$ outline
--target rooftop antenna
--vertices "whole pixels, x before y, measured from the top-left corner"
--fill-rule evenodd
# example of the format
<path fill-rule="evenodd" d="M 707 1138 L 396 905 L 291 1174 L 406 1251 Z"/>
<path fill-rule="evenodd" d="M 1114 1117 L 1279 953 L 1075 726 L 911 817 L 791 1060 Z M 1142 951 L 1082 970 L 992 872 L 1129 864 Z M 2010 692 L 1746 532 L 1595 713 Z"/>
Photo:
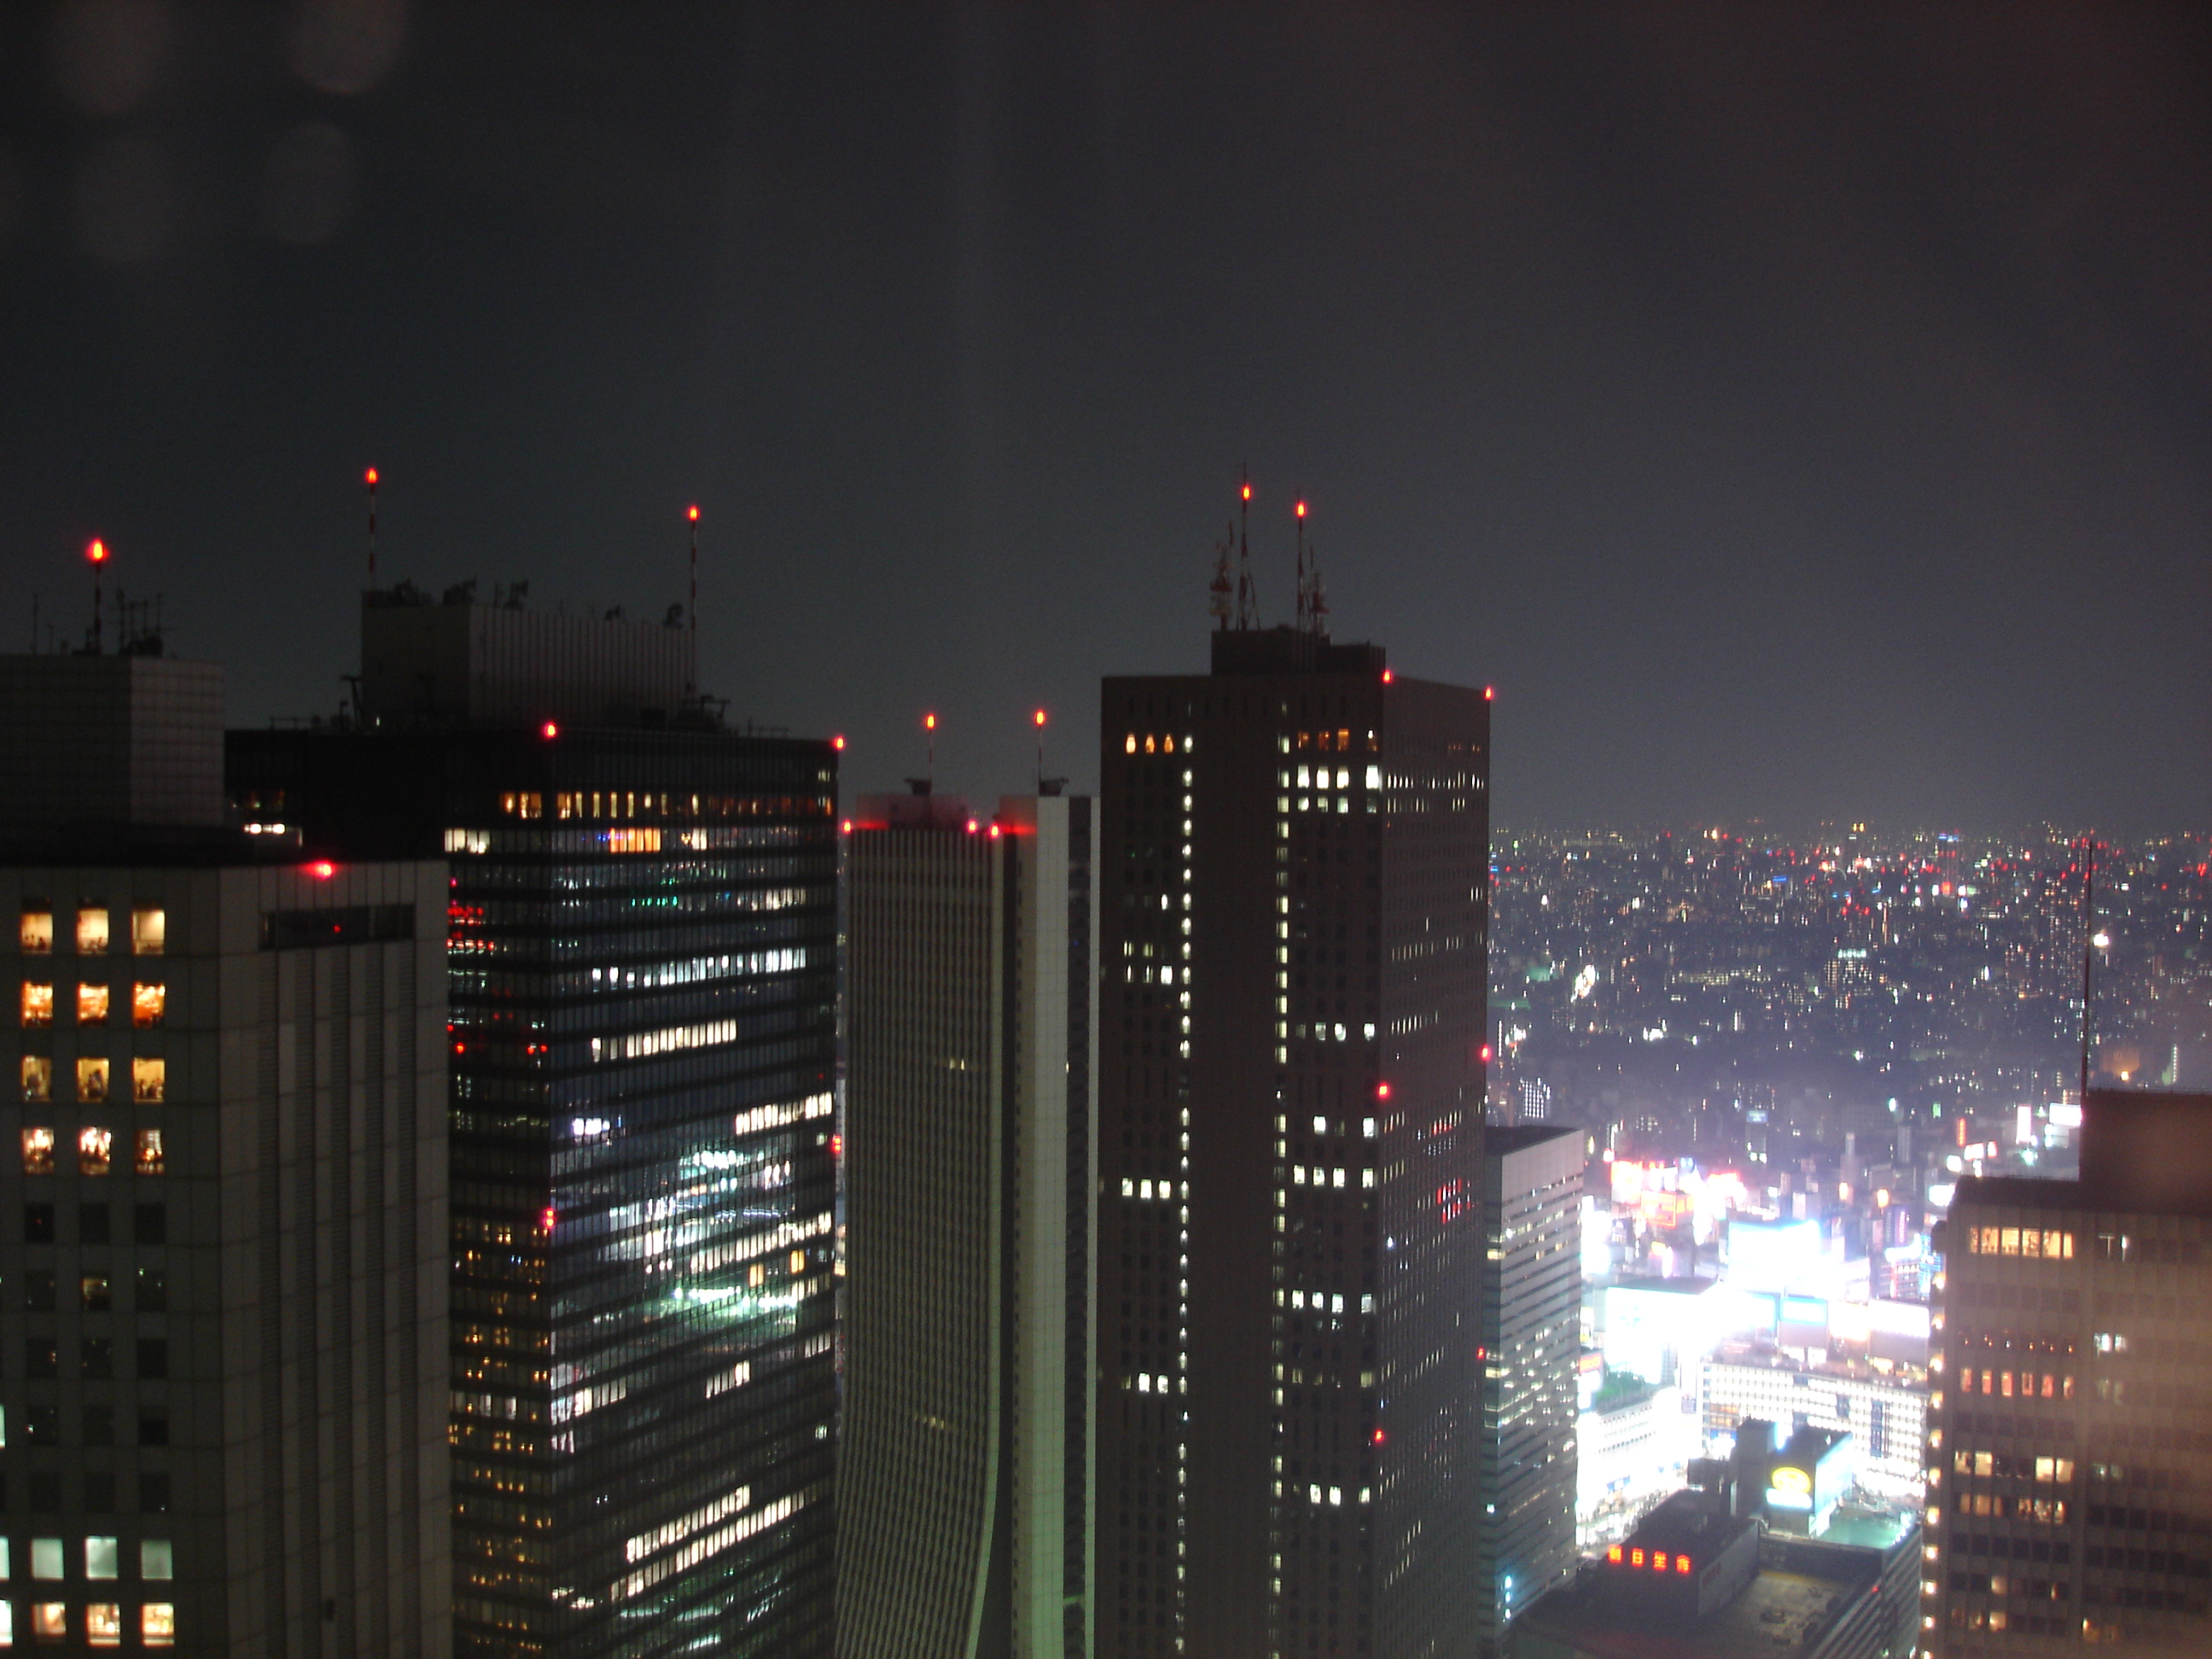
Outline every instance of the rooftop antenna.
<path fill-rule="evenodd" d="M 1302 499 L 1296 502 L 1296 513 L 1297 540 L 1295 611 L 1296 625 L 1300 631 L 1304 631 L 1308 622 L 1308 592 L 1304 538 L 1304 525 L 1307 511 L 1306 502 Z"/>
<path fill-rule="evenodd" d="M 92 568 L 94 582 L 93 599 L 93 619 L 90 640 L 90 654 L 97 656 L 102 652 L 101 610 L 101 570 L 110 554 L 103 540 L 95 538 L 87 547 L 86 556 Z"/>
<path fill-rule="evenodd" d="M 1247 467 L 1241 483 L 1238 542 L 1237 627 L 1241 629 L 1252 629 L 1258 626 L 1256 589 L 1251 572 L 1249 552 L 1249 514 L 1252 492 Z"/>
<path fill-rule="evenodd" d="M 926 733 L 926 762 L 925 793 L 933 794 L 934 753 L 934 735 L 938 722 L 934 712 L 925 713 L 923 723 Z"/>
<path fill-rule="evenodd" d="M 1226 629 L 1231 622 L 1233 586 L 1230 574 L 1230 565 L 1235 541 L 1235 527 L 1232 524 L 1224 542 L 1218 544 L 1216 569 L 1209 591 L 1209 613 L 1214 620 L 1216 631 Z"/>
<path fill-rule="evenodd" d="M 1312 551 L 1308 578 L 1309 588 L 1307 611 L 1310 627 L 1316 638 L 1325 637 L 1328 606 L 1316 546 Z"/>
<path fill-rule="evenodd" d="M 2080 1103 L 2086 1109 L 2090 1066 L 2092 1032 L 2091 1001 L 2093 970 L 2097 944 L 2094 921 L 2094 831 L 2084 836 L 2085 860 L 2081 912 L 2084 937 L 2082 971 L 2082 1006 L 2080 1057 Z"/>
<path fill-rule="evenodd" d="M 377 580 L 376 542 L 377 516 L 377 495 L 380 477 L 377 467 L 370 466 L 364 472 L 364 484 L 367 496 L 368 514 L 368 586 L 374 592 Z"/>
<path fill-rule="evenodd" d="M 1044 708 L 1040 708 L 1035 710 L 1033 718 L 1036 738 L 1036 775 L 1039 794 L 1044 793 L 1044 744 L 1047 714 Z"/>
<path fill-rule="evenodd" d="M 690 526 L 690 591 L 689 619 L 694 683 L 690 689 L 696 691 L 696 659 L 698 529 L 701 514 L 699 507 L 695 503 L 689 507 L 687 514 Z"/>

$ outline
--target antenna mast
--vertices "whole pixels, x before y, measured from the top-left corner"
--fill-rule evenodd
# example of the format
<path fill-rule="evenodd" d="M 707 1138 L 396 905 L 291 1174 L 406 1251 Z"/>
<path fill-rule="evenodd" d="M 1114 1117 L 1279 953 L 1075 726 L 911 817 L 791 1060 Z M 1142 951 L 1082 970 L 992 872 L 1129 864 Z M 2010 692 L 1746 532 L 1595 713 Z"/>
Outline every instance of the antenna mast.
<path fill-rule="evenodd" d="M 102 652 L 101 583 L 100 579 L 102 568 L 109 555 L 104 541 L 96 538 L 88 544 L 86 556 L 92 567 L 94 580 L 91 654 L 97 656 Z"/>
<path fill-rule="evenodd" d="M 1249 550 L 1249 516 L 1252 491 L 1247 467 L 1241 483 L 1238 538 L 1238 567 L 1237 625 L 1241 630 L 1258 628 L 1256 588 L 1251 571 Z"/>
<path fill-rule="evenodd" d="M 1307 631 L 1310 618 L 1304 532 L 1307 506 L 1302 498 L 1296 503 L 1297 546 L 1295 624 L 1299 632 Z"/>
<path fill-rule="evenodd" d="M 368 587 L 374 592 L 377 580 L 376 539 L 377 526 L 377 495 L 380 477 L 377 467 L 370 466 L 365 471 L 364 480 L 368 506 Z"/>
<path fill-rule="evenodd" d="M 2081 913 L 2084 933 L 2080 1066 L 2080 1103 L 2086 1109 L 2092 1035 L 2091 1002 L 2093 968 L 2096 946 L 2094 919 L 2094 831 L 2084 836 L 2085 860 Z"/>
<path fill-rule="evenodd" d="M 1034 718 L 1036 737 L 1036 774 L 1038 793 L 1044 794 L 1044 744 L 1047 714 L 1042 707 L 1035 710 Z"/>

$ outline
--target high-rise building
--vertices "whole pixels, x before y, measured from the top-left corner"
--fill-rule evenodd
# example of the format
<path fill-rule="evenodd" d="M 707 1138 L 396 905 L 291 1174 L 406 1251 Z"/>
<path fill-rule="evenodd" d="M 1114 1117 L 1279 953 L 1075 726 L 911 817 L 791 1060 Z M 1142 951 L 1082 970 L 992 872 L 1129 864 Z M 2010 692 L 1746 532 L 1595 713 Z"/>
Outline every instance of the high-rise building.
<path fill-rule="evenodd" d="M 1574 1571 L 1576 1559 L 1577 1371 L 1582 1285 L 1580 1211 L 1585 1157 L 1583 1132 L 1571 1127 L 1536 1125 L 1486 1130 L 1483 1147 L 1482 1216 L 1486 1247 L 1480 1267 L 1477 1360 L 1481 1371 L 1477 1483 L 1483 1504 L 1477 1595 L 1483 1601 L 1478 1653 L 1495 1655 L 1511 1618 Z"/>
<path fill-rule="evenodd" d="M 838 1650 L 841 1659 L 1084 1659 L 1091 1653 L 1091 1136 L 1097 987 L 1092 802 L 1060 795 L 1007 799 L 984 825 L 957 798 L 926 793 L 862 799 L 848 839 L 848 972 L 844 1425 L 838 1476 Z"/>
<path fill-rule="evenodd" d="M 2033 1654 L 2105 1644 L 2128 1654 L 2203 1654 L 2212 1641 L 2212 1391 L 2204 1382 L 2212 1342 L 2207 1231 L 2212 1229 L 2212 1097 L 2091 1091 L 2085 1109 L 2078 1181 L 1969 1177 L 1960 1182 L 1936 1243 L 1944 1257 L 1935 1355 L 1936 1395 L 1929 1440 L 1923 1644 L 1937 1656 Z"/>
<path fill-rule="evenodd" d="M 1287 629 L 1214 633 L 1211 675 L 1108 679 L 1102 702 L 1098 1524 L 1098 1651 L 1110 1659 L 1387 1655 L 1400 1659 L 1462 1651 L 1479 1616 L 1477 1290 L 1487 883 L 1487 707 L 1482 691 L 1394 677 L 1381 649 Z"/>
<path fill-rule="evenodd" d="M 0 1188 L 0 1283 L 9 1297 L 0 1372 L 0 1645 L 149 1649 L 257 1656 L 451 1651 L 448 1461 L 443 860 L 323 864 L 222 827 L 221 669 L 135 654 L 0 659 L 0 774 L 8 782 L 0 881 L 15 1022 L 3 1068 L 16 1078 Z"/>
<path fill-rule="evenodd" d="M 444 856 L 451 860 L 447 1018 L 450 1037 L 455 1619 L 458 1651 L 485 1655 L 823 1654 L 830 1649 L 833 1559 L 836 757 L 830 743 L 733 732 L 695 696 L 689 630 L 478 605 L 465 586 L 436 605 L 403 588 L 368 596 L 359 716 L 345 726 L 232 732 L 228 759 L 232 802 L 245 817 L 338 856 Z"/>

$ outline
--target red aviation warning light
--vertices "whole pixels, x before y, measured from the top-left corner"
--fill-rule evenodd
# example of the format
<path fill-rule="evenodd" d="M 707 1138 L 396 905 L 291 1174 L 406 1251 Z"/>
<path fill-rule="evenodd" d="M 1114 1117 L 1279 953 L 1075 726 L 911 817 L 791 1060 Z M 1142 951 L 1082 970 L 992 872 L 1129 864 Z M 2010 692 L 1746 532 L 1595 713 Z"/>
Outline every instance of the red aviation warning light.
<path fill-rule="evenodd" d="M 541 737 L 547 740 L 551 740 L 558 737 L 559 730 L 557 723 L 548 720 L 540 727 Z"/>
<path fill-rule="evenodd" d="M 697 505 L 694 504 L 689 507 L 687 510 L 687 517 L 690 522 L 696 524 L 701 520 L 701 510 Z"/>
<path fill-rule="evenodd" d="M 1297 518 L 1302 520 L 1307 516 L 1307 504 L 1304 501 L 1301 500 L 1297 502 L 1296 510 Z"/>
<path fill-rule="evenodd" d="M 364 475 L 364 483 L 366 487 L 372 490 L 376 489 L 380 481 L 380 476 L 377 469 L 372 466 L 366 469 Z"/>
<path fill-rule="evenodd" d="M 540 1230 L 549 1235 L 555 1230 L 556 1213 L 555 1207 L 548 1206 L 543 1210 L 539 1219 Z"/>
<path fill-rule="evenodd" d="M 1491 1045 L 1485 1043 L 1480 1048 L 1479 1055 L 1480 1062 L 1486 1065 L 1489 1064 L 1493 1057 L 1493 1051 Z"/>
<path fill-rule="evenodd" d="M 1387 667 L 1382 672 L 1382 683 L 1387 685 L 1393 683 L 1394 677 L 1392 670 Z"/>
<path fill-rule="evenodd" d="M 1494 688 L 1486 685 L 1483 692 L 1486 702 L 1494 700 Z"/>
<path fill-rule="evenodd" d="M 933 713 L 926 713 L 923 723 L 926 730 L 933 732 L 937 725 L 937 716 Z"/>
<path fill-rule="evenodd" d="M 314 878 L 319 880 L 328 880 L 332 878 L 336 872 L 336 867 L 332 860 L 320 860 L 312 862 L 307 867 L 307 872 Z"/>
<path fill-rule="evenodd" d="M 1035 711 L 1033 718 L 1035 726 L 1040 728 L 1043 727 L 1047 723 L 1047 717 L 1046 711 L 1041 708 Z"/>
<path fill-rule="evenodd" d="M 842 733 L 832 737 L 831 744 L 833 750 L 842 751 L 845 745 L 845 739 Z"/>
<path fill-rule="evenodd" d="M 109 556 L 109 552 L 103 540 L 95 538 L 88 545 L 85 553 L 88 562 L 96 566 L 104 563 Z"/>
<path fill-rule="evenodd" d="M 1386 1081 L 1377 1083 L 1376 1093 L 1377 1099 L 1386 1101 L 1390 1097 L 1391 1091 L 1390 1085 Z"/>
<path fill-rule="evenodd" d="M 977 830 L 979 826 L 976 819 L 969 818 L 966 823 L 966 832 L 973 836 Z"/>

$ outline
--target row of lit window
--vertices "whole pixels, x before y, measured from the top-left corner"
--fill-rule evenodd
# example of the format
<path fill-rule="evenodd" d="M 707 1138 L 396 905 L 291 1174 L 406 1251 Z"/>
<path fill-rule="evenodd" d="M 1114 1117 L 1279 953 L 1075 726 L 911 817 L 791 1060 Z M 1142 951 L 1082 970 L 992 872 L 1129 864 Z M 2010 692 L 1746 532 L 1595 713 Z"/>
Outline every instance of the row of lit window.
<path fill-rule="evenodd" d="M 1141 737 L 1132 732 L 1125 738 L 1125 753 L 1133 754 L 1141 751 L 1146 754 L 1163 753 L 1172 755 L 1178 752 L 1178 739 L 1173 735 L 1145 734 Z M 1187 735 L 1179 740 L 1181 751 L 1188 755 L 1194 748 L 1194 740 Z"/>
<path fill-rule="evenodd" d="M 161 1057 L 137 1056 L 131 1060 L 131 1100 L 140 1103 L 160 1103 L 166 1099 L 166 1060 Z M 106 1057 L 80 1057 L 75 1061 L 76 1099 L 89 1104 L 105 1103 L 109 1098 L 111 1062 Z M 25 1054 L 21 1060 L 22 1100 L 42 1104 L 52 1099 L 53 1061 L 50 1056 Z"/>
<path fill-rule="evenodd" d="M 1986 1369 L 1980 1370 L 1978 1391 L 1975 1368 L 1970 1366 L 1960 1369 L 1958 1380 L 1960 1393 L 2025 1399 L 2074 1400 L 2076 1392 L 2074 1376 L 2021 1370 L 1991 1371 Z"/>
<path fill-rule="evenodd" d="M 1983 1226 L 1966 1229 L 1969 1254 L 2050 1259 L 2072 1259 L 2075 1253 L 2075 1236 L 2071 1231 L 2010 1227 Z"/>
<path fill-rule="evenodd" d="M 661 792 L 556 792 L 554 797 L 556 816 L 560 819 L 684 816 L 740 817 L 829 816 L 834 809 L 829 796 L 690 796 L 688 809 L 681 798 Z M 541 792 L 507 792 L 499 796 L 501 814 L 525 819 L 540 819 L 545 816 L 545 796 Z"/>
<path fill-rule="evenodd" d="M 131 940 L 133 955 L 161 955 L 166 948 L 166 911 L 160 907 L 139 906 L 131 912 Z M 110 950 L 110 912 L 105 906 L 86 906 L 76 911 L 75 939 L 77 954 L 104 955 Z M 47 954 L 52 952 L 55 936 L 54 914 L 47 908 L 25 908 L 21 914 L 21 948 L 26 954 Z"/>
<path fill-rule="evenodd" d="M 122 1549 L 118 1539 L 112 1536 L 92 1536 L 82 1540 L 83 1577 L 90 1580 L 118 1580 L 120 1576 Z M 31 1578 L 40 1581 L 59 1581 L 66 1578 L 67 1540 L 58 1537 L 40 1537 L 31 1540 L 30 1556 Z M 167 1581 L 173 1578 L 173 1551 L 168 1540 L 148 1539 L 139 1543 L 139 1577 L 150 1581 Z M 0 1536 L 0 1581 L 10 1577 L 9 1540 Z"/>
<path fill-rule="evenodd" d="M 86 1644 L 92 1648 L 120 1647 L 129 1616 L 122 1604 L 94 1601 L 82 1608 L 82 1631 Z M 27 1629 L 31 1640 L 40 1644 L 65 1642 L 71 1637 L 71 1610 L 66 1602 L 40 1602 L 29 1605 Z M 138 1641 L 146 1647 L 173 1647 L 176 1626 L 174 1603 L 145 1603 L 134 1609 Z M 0 1600 L 0 1646 L 13 1646 L 15 1638 L 15 1605 Z"/>
<path fill-rule="evenodd" d="M 1607 1560 L 1612 1565 L 1626 1565 L 1632 1569 L 1645 1569 L 1662 1573 L 1671 1571 L 1686 1577 L 1693 1571 L 1693 1561 L 1690 1554 L 1655 1549 L 1648 1552 L 1644 1547 L 1626 1547 L 1616 1544 L 1607 1547 Z"/>
<path fill-rule="evenodd" d="M 2070 1484 L 2074 1478 L 2075 1465 L 2072 1457 L 2014 1455 L 1961 1449 L 1954 1453 L 1954 1470 L 1960 1474 L 2029 1480 L 2043 1483 Z"/>
<path fill-rule="evenodd" d="M 82 1127 L 76 1137 L 78 1174 L 88 1176 L 104 1176 L 112 1172 L 114 1155 L 112 1132 L 103 1126 Z M 22 1169 L 26 1176 L 42 1176 L 56 1174 L 58 1142 L 55 1132 L 50 1126 L 33 1126 L 21 1130 Z M 135 1132 L 134 1173 L 143 1176 L 160 1176 L 164 1172 L 165 1162 L 162 1133 L 160 1128 L 140 1128 Z"/>
<path fill-rule="evenodd" d="M 21 988 L 21 1023 L 25 1029 L 41 1029 L 53 1025 L 56 1007 L 55 988 L 50 983 L 25 982 Z M 161 1025 L 166 1013 L 166 987 L 160 983 L 139 983 L 132 985 L 131 1001 L 131 1022 L 136 1028 L 145 1029 Z M 103 1025 L 110 1020 L 112 1004 L 111 988 L 104 983 L 80 983 L 76 989 L 76 1020 L 79 1025 Z"/>

